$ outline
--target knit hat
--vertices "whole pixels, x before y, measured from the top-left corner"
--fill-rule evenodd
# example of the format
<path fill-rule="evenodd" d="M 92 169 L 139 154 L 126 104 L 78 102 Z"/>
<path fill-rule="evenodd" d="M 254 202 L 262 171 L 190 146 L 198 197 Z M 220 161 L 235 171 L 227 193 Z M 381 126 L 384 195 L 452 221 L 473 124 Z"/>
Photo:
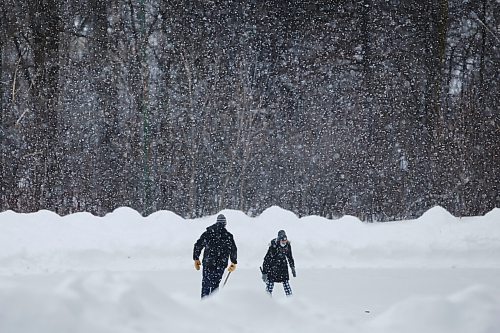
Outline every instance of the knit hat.
<path fill-rule="evenodd" d="M 287 238 L 286 234 L 284 230 L 280 230 L 278 233 L 278 238 L 277 236 L 278 241 L 284 240 L 285 242 L 287 239 Z"/>
<path fill-rule="evenodd" d="M 224 226 L 226 225 L 227 221 L 226 222 L 226 218 L 223 214 L 219 214 L 217 217 L 217 223 L 219 223 L 223 225 Z"/>

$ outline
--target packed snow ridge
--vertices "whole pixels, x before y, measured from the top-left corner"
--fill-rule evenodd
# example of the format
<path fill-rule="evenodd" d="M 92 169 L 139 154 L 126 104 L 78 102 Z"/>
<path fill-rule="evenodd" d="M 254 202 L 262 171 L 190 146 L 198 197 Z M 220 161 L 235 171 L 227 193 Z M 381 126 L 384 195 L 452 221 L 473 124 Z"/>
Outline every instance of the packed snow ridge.
<path fill-rule="evenodd" d="M 440 207 L 434 207 L 418 219 L 385 223 L 364 223 L 351 216 L 346 216 L 337 220 L 330 220 L 316 216 L 298 218 L 295 214 L 277 207 L 271 207 L 254 219 L 239 211 L 229 210 L 222 211 L 228 219 L 227 229 L 233 234 L 238 247 L 239 267 L 255 268 L 260 266 L 268 243 L 276 234 L 279 229 L 285 229 L 294 246 L 296 259 L 302 268 L 311 267 L 319 268 L 358 267 L 464 267 L 500 268 L 500 209 L 495 209 L 481 217 L 456 218 Z M 160 211 L 143 218 L 134 210 L 123 207 L 101 218 L 87 213 L 78 213 L 62 217 L 48 211 L 26 214 L 20 214 L 9 211 L 0 213 L 0 274 L 32 272 L 57 272 L 69 270 L 164 270 L 184 267 L 191 258 L 193 244 L 206 227 L 215 222 L 216 215 L 192 220 L 186 220 L 169 211 Z"/>

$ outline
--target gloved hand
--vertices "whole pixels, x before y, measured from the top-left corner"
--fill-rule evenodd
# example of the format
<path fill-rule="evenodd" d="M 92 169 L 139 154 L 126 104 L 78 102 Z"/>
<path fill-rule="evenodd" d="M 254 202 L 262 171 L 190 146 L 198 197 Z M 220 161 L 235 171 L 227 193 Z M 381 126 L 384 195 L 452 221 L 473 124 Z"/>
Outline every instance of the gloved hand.
<path fill-rule="evenodd" d="M 195 260 L 194 262 L 194 266 L 196 270 L 200 270 L 201 264 L 200 260 Z"/>
<path fill-rule="evenodd" d="M 291 267 L 291 269 L 293 277 L 296 277 L 296 274 L 295 267 Z"/>
<path fill-rule="evenodd" d="M 262 273 L 262 279 L 264 283 L 267 283 L 268 281 L 268 277 L 266 273 Z"/>
<path fill-rule="evenodd" d="M 231 272 L 235 271 L 236 267 L 236 265 L 237 264 L 231 263 L 228 268 L 228 271 Z"/>

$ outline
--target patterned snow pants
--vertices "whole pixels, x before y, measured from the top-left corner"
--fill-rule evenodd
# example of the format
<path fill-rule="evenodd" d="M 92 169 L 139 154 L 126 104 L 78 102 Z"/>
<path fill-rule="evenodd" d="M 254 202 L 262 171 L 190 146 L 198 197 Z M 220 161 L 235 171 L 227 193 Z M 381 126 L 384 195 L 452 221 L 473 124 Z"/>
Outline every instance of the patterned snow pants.
<path fill-rule="evenodd" d="M 202 298 L 207 296 L 219 288 L 219 285 L 221 281 L 225 268 L 224 266 L 220 267 L 211 267 L 203 266 L 203 276 L 201 294 Z"/>
<path fill-rule="evenodd" d="M 292 291 L 288 280 L 287 280 L 283 282 L 283 285 L 286 296 L 292 296 Z M 274 286 L 274 282 L 270 281 L 267 281 L 266 286 L 266 292 L 270 295 L 272 295 L 273 290 Z"/>

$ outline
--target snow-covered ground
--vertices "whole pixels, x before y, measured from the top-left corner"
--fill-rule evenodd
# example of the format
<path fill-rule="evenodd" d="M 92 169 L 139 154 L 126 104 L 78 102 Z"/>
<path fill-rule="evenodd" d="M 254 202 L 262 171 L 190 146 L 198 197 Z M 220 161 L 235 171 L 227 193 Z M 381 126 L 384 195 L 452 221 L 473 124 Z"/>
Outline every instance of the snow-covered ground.
<path fill-rule="evenodd" d="M 500 331 L 500 208 L 481 217 L 455 218 L 440 207 L 434 207 L 417 220 L 368 224 L 348 216 L 338 220 L 329 220 L 315 216 L 301 218 L 273 206 L 254 219 L 238 211 L 222 211 L 228 218 L 228 230 L 233 233 L 238 247 L 238 268 L 230 277 L 226 286 L 213 296 L 203 301 L 199 300 L 201 273 L 193 269 L 192 246 L 205 227 L 215 222 L 215 216 L 186 221 L 172 212 L 161 211 L 144 218 L 131 209 L 121 208 L 102 218 L 83 213 L 62 217 L 46 211 L 30 214 L 19 214 L 9 211 L 0 213 L 0 333 L 111 332 L 269 332 L 279 330 L 291 332 L 315 332 L 319 329 L 331 332 L 452 332 L 491 333 Z M 280 229 L 285 229 L 292 243 L 298 276 L 290 281 L 295 296 L 285 299 L 281 285 L 276 284 L 273 299 L 266 296 L 259 270 L 269 242 Z"/>

